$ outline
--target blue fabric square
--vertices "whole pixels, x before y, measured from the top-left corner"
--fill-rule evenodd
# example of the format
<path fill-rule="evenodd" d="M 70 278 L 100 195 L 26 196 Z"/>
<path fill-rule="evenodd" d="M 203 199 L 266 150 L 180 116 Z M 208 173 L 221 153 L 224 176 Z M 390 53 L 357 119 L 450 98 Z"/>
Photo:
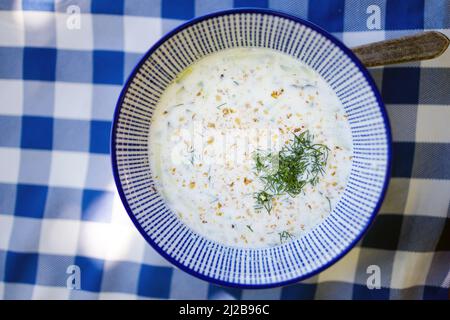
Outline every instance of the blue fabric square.
<path fill-rule="evenodd" d="M 6 258 L 7 251 L 0 250 L 0 275 L 3 275 L 5 274 Z M 0 276 L 0 281 L 2 281 L 4 279 Z"/>
<path fill-rule="evenodd" d="M 123 292 L 128 293 L 135 294 L 137 289 L 137 282 L 140 268 L 140 264 L 136 263 L 128 262 L 117 262 L 105 262 L 105 270 L 102 283 L 102 291 L 113 292 Z"/>
<path fill-rule="evenodd" d="M 94 62 L 93 79 L 95 83 L 106 84 L 122 84 L 123 80 L 124 60 L 124 56 L 123 52 L 115 51 L 103 51 L 99 50 L 94 52 Z"/>
<path fill-rule="evenodd" d="M 21 119 L 20 117 L 12 116 L 0 116 L 0 147 L 16 147 L 20 146 Z"/>
<path fill-rule="evenodd" d="M 317 286 L 315 297 L 315 299 L 320 300 L 343 300 L 347 299 L 348 300 L 352 299 L 352 295 L 354 284 L 352 283 L 337 281 L 328 281 L 324 282 L 320 282 Z"/>
<path fill-rule="evenodd" d="M 75 5 L 79 7 L 81 13 L 90 13 L 91 9 L 91 0 L 70 0 L 70 5 L 68 2 L 64 1 L 55 1 L 55 11 L 57 12 L 61 12 L 65 14 L 67 14 L 67 8 L 71 5 Z"/>
<path fill-rule="evenodd" d="M 426 300 L 448 300 L 449 298 L 449 289 L 447 288 L 439 287 L 425 286 L 424 288 L 423 295 L 423 299 Z"/>
<path fill-rule="evenodd" d="M 49 179 L 50 175 L 51 157 L 51 152 L 47 151 L 36 150 L 30 149 L 21 149 L 20 160 L 19 181 L 23 183 L 44 185 L 48 184 Z"/>
<path fill-rule="evenodd" d="M 93 98 L 92 107 L 92 118 L 96 120 L 110 120 L 113 118 L 114 108 L 117 102 L 121 89 L 122 88 L 118 86 L 102 85 L 95 85 L 93 88 L 92 100 Z"/>
<path fill-rule="evenodd" d="M 66 287 L 66 282 L 69 275 L 66 272 L 68 267 L 74 264 L 74 257 L 70 256 L 56 255 L 42 254 L 39 256 L 37 276 L 36 279 L 36 283 L 40 285 L 62 287 Z M 81 277 L 83 277 L 83 271 L 81 271 Z"/>
<path fill-rule="evenodd" d="M 172 274 L 172 268 L 146 265 L 142 265 L 139 276 L 138 287 L 138 295 L 149 297 L 160 298 L 169 298 Z"/>
<path fill-rule="evenodd" d="M 411 104 L 417 104 L 419 100 L 420 68 L 397 68 L 393 67 L 391 68 L 385 68 L 383 73 L 382 92 L 383 101 L 386 103 Z"/>
<path fill-rule="evenodd" d="M 424 23 L 424 0 L 410 0 L 406 1 L 386 1 L 386 20 L 385 25 L 387 30 L 396 30 L 423 29 Z"/>
<path fill-rule="evenodd" d="M 394 142 L 392 150 L 392 177 L 403 177 L 407 178 L 411 177 L 413 167 L 415 151 L 415 143 L 407 142 Z"/>
<path fill-rule="evenodd" d="M 0 10 L 20 10 L 20 3 L 16 0 L 4 0 L 0 1 Z"/>
<path fill-rule="evenodd" d="M 114 199 L 114 194 L 111 192 L 102 191 L 85 189 L 83 190 L 82 205 L 82 219 L 84 220 L 102 222 L 108 222 L 111 220 L 113 197 Z"/>
<path fill-rule="evenodd" d="M 269 5 L 268 0 L 235 0 L 234 3 L 234 7 L 251 7 L 268 8 Z"/>
<path fill-rule="evenodd" d="M 31 300 L 33 296 L 33 286 L 29 285 L 30 284 L 14 283 L 5 283 L 4 288 L 4 294 L 3 299 L 6 300 Z"/>
<path fill-rule="evenodd" d="M 298 283 L 300 284 L 289 285 L 291 286 L 286 286 L 282 288 L 281 299 L 289 300 L 304 299 L 314 299 L 316 288 L 317 286 L 314 284 L 308 284 Z"/>
<path fill-rule="evenodd" d="M 344 15 L 343 15 L 345 4 L 345 0 L 337 0 L 333 1 L 323 0 L 315 0 L 308 8 L 308 18 L 311 22 L 315 23 L 323 28 L 329 32 L 342 32 L 344 25 Z"/>
<path fill-rule="evenodd" d="M 10 236 L 8 250 L 11 250 L 19 252 L 38 252 L 39 250 L 40 235 L 42 220 L 38 219 L 34 219 L 16 216 L 14 219 L 13 225 Z"/>
<path fill-rule="evenodd" d="M 195 5 L 194 0 L 162 0 L 162 7 L 161 14 L 163 18 L 185 20 L 193 18 L 195 14 Z"/>
<path fill-rule="evenodd" d="M 415 146 L 414 167 L 411 175 L 415 178 L 432 179 L 450 179 L 450 160 L 450 143 L 425 143 L 417 142 Z M 444 158 L 448 161 L 443 161 Z"/>
<path fill-rule="evenodd" d="M 85 188 L 105 190 L 108 190 L 109 186 L 113 183 L 113 178 L 111 172 L 110 163 L 110 159 L 109 154 L 90 154 L 89 158 L 88 171 L 86 178 L 85 184 Z"/>
<path fill-rule="evenodd" d="M 94 48 L 109 50 L 117 50 L 121 51 L 124 47 L 124 19 L 115 17 L 112 17 L 108 15 L 96 15 L 92 22 L 93 26 Z"/>
<path fill-rule="evenodd" d="M 153 1 L 151 5 L 141 0 L 125 0 L 124 11 L 125 15 L 141 16 L 150 17 L 160 17 L 161 13 L 161 0 L 157 0 Z"/>
<path fill-rule="evenodd" d="M 82 151 L 86 152 L 89 151 L 89 135 L 90 125 L 89 121 L 78 120 L 60 119 L 55 119 L 54 121 L 53 144 L 53 148 L 57 150 L 78 151 Z"/>
<path fill-rule="evenodd" d="M 53 117 L 54 112 L 55 96 L 55 83 L 46 81 L 25 81 L 23 86 L 24 90 L 23 103 L 23 111 L 25 115 L 30 116 L 35 115 L 40 116 L 44 116 Z"/>
<path fill-rule="evenodd" d="M 446 29 L 450 28 L 449 8 L 450 4 L 450 0 L 446 0 L 442 1 L 424 1 L 424 29 Z"/>
<path fill-rule="evenodd" d="M 306 19 L 308 18 L 308 10 L 309 2 L 307 1 L 281 1 L 273 2 L 275 1 L 270 1 L 270 8 L 272 9 L 281 11 Z"/>
<path fill-rule="evenodd" d="M 79 220 L 81 216 L 82 190 L 73 188 L 53 187 L 49 187 L 45 211 L 45 218 L 68 219 Z"/>
<path fill-rule="evenodd" d="M 403 217 L 401 215 L 389 214 L 382 215 L 378 215 L 370 227 L 367 233 L 364 237 L 362 241 L 362 246 L 366 248 L 371 248 L 389 250 L 395 251 L 397 249 L 399 241 L 399 237 L 401 230 Z"/>
<path fill-rule="evenodd" d="M 361 285 L 354 285 L 353 292 L 353 299 L 360 300 L 382 300 L 389 299 L 389 297 L 390 293 L 389 288 L 371 289 L 370 290 L 367 286 Z"/>
<path fill-rule="evenodd" d="M 124 5 L 123 0 L 116 0 L 112 1 L 108 0 L 92 0 L 91 5 L 91 12 L 97 14 L 115 14 L 119 15 L 123 14 L 124 9 Z M 148 3 L 149 6 L 151 6 L 151 3 Z"/>
<path fill-rule="evenodd" d="M 6 255 L 6 261 L 4 277 L 4 282 L 13 282 L 34 284 L 35 282 L 38 262 L 38 255 L 31 253 L 21 253 L 10 251 L 8 251 Z"/>
<path fill-rule="evenodd" d="M 22 128 L 21 147 L 25 148 L 44 149 L 52 149 L 53 131 L 53 119 L 51 118 L 28 116 L 24 116 L 22 119 Z"/>
<path fill-rule="evenodd" d="M 142 57 L 142 54 L 125 52 L 124 63 L 124 71 L 126 76 L 128 77 L 132 72 Z"/>
<path fill-rule="evenodd" d="M 384 26 L 386 7 L 386 0 L 360 0 L 358 1 L 346 1 L 345 3 L 346 5 L 343 13 L 344 17 L 344 28 L 345 32 L 356 31 L 370 31 L 368 24 L 369 18 L 374 16 L 374 8 L 378 7 L 380 11 L 380 29 L 383 30 Z M 371 23 L 369 24 L 371 28 L 375 28 L 372 25 L 373 20 L 370 19 Z M 314 5 L 314 2 L 311 2 L 311 5 Z"/>
<path fill-rule="evenodd" d="M 449 88 L 450 78 L 450 68 L 434 68 L 421 68 L 420 73 L 420 89 L 419 100 L 420 104 L 425 104 L 450 105 L 450 92 Z M 449 7 L 450 5 L 450 0 L 449 1 Z"/>
<path fill-rule="evenodd" d="M 242 295 L 242 289 L 231 287 L 223 287 L 211 284 L 210 283 L 208 290 L 208 299 L 217 300 L 241 299 Z"/>
<path fill-rule="evenodd" d="M 13 215 L 14 213 L 15 203 L 16 193 L 17 189 L 16 186 L 17 185 L 0 183 L 0 215 Z"/>
<path fill-rule="evenodd" d="M 435 247 L 435 251 L 439 251 L 450 252 L 450 204 L 447 213 L 447 217 L 448 217 L 444 226 L 441 233 L 439 241 Z M 439 261 L 437 255 L 435 255 L 434 259 L 436 260 L 434 261 Z"/>
<path fill-rule="evenodd" d="M 26 80 L 42 80 L 53 81 L 55 80 L 56 64 L 56 49 L 44 48 L 24 48 L 23 73 L 23 78 Z"/>
<path fill-rule="evenodd" d="M 70 50 L 66 50 L 58 49 L 57 55 L 56 74 L 56 81 L 79 82 L 85 82 L 89 83 L 92 82 L 93 59 L 93 55 L 91 51 Z"/>
<path fill-rule="evenodd" d="M 107 121 L 91 121 L 90 142 L 90 152 L 97 153 L 103 153 L 108 154 L 109 152 L 110 133 L 111 129 L 111 122 Z"/>
<path fill-rule="evenodd" d="M 52 0 L 22 0 L 22 10 L 39 11 L 54 11 L 54 1 Z"/>
<path fill-rule="evenodd" d="M 96 292 L 100 291 L 103 272 L 104 261 L 97 259 L 78 256 L 75 260 L 74 264 L 80 267 L 81 271 L 81 290 Z"/>
<path fill-rule="evenodd" d="M 98 300 L 99 298 L 99 293 L 97 292 L 92 292 L 80 290 L 71 290 L 69 295 L 69 299 L 72 300 Z"/>
<path fill-rule="evenodd" d="M 46 199 L 48 190 L 48 186 L 17 184 L 17 191 L 15 211 L 15 215 L 20 216 L 35 218 L 42 218 L 44 214 Z"/>
<path fill-rule="evenodd" d="M 416 252 L 430 252 L 437 251 L 436 249 L 441 237 L 445 235 L 443 228 L 443 222 L 442 218 L 426 216 L 428 217 L 417 215 L 405 215 L 403 219 L 401 231 L 399 235 L 399 241 L 397 250 Z M 448 245 L 450 249 L 450 234 L 448 234 Z"/>
<path fill-rule="evenodd" d="M 7 79 L 21 79 L 23 74 L 23 48 L 5 47 L 0 47 L 0 78 Z"/>

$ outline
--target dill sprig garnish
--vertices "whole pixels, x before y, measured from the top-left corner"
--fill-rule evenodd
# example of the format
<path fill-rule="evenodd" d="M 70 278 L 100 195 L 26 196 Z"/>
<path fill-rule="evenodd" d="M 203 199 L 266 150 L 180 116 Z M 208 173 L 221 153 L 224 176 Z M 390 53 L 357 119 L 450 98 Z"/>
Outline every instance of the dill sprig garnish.
<path fill-rule="evenodd" d="M 299 195 L 303 190 L 305 186 L 309 184 L 313 186 L 317 184 L 320 176 L 324 174 L 329 152 L 329 148 L 322 144 L 317 144 L 313 142 L 314 136 L 307 130 L 297 135 L 294 134 L 294 138 L 277 153 L 267 152 L 257 152 L 254 157 L 256 174 L 264 184 L 263 189 L 254 195 L 256 202 L 256 208 L 260 209 L 264 208 L 270 214 L 274 197 L 286 194 L 292 197 Z"/>

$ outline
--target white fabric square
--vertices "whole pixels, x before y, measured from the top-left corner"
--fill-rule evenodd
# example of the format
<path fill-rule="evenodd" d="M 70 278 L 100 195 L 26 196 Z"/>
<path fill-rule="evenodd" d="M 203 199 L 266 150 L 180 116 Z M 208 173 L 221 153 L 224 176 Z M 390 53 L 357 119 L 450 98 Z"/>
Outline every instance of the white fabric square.
<path fill-rule="evenodd" d="M 10 148 L 0 147 L 0 182 L 13 183 L 17 183 L 18 179 L 20 163 L 20 150 L 15 148 Z"/>
<path fill-rule="evenodd" d="M 445 218 L 447 215 L 448 208 L 450 201 L 450 180 L 413 179 L 410 180 L 408 196 L 405 208 L 405 214 L 440 217 Z"/>
<path fill-rule="evenodd" d="M 93 85 L 89 84 L 70 83 L 56 82 L 55 85 L 55 105 L 54 116 L 58 118 L 77 119 L 87 120 L 91 118 L 92 94 Z"/>
<path fill-rule="evenodd" d="M 340 260 L 335 264 L 321 273 L 319 274 L 319 278 L 318 282 L 333 281 L 339 281 L 353 283 L 355 280 L 356 269 L 358 261 L 359 255 L 361 249 L 359 247 L 355 247 Z"/>
<path fill-rule="evenodd" d="M 23 11 L 23 15 L 25 32 L 25 41 L 27 46 L 43 47 L 54 46 L 56 33 L 55 28 L 55 16 L 53 12 L 35 11 Z"/>
<path fill-rule="evenodd" d="M 416 138 L 416 142 L 431 142 L 450 143 L 450 132 L 449 128 L 450 112 L 450 108 L 445 105 L 419 105 L 417 113 Z"/>
<path fill-rule="evenodd" d="M 377 31 L 371 31 L 349 32 L 344 32 L 343 35 L 343 41 L 347 46 L 352 47 L 358 46 L 373 42 L 381 41 L 385 40 L 386 36 L 385 31 L 379 30 Z"/>
<path fill-rule="evenodd" d="M 35 300 L 65 300 L 69 299 L 70 294 L 70 290 L 64 287 L 53 287 L 49 286 L 35 285 L 33 288 L 33 292 L 32 299 Z"/>
<path fill-rule="evenodd" d="M 13 225 L 13 221 L 14 217 L 13 216 L 5 215 L 1 215 L 0 218 L 0 250 L 5 250 L 5 251 L 9 250 L 9 241 L 11 234 Z"/>
<path fill-rule="evenodd" d="M 91 50 L 93 49 L 93 36 L 92 15 L 88 14 L 64 13 L 56 13 L 56 29 L 57 45 L 59 49 Z"/>
<path fill-rule="evenodd" d="M 52 186 L 70 187 L 77 188 L 83 188 L 85 182 L 88 163 L 88 153 L 74 152 L 52 151 L 52 159 L 50 176 L 50 180 L 49 184 Z"/>
<path fill-rule="evenodd" d="M 0 114 L 5 115 L 22 115 L 23 111 L 23 81 L 17 80 L 0 80 L 0 96 L 2 97 L 2 101 L 0 104 Z"/>
<path fill-rule="evenodd" d="M 104 231 L 108 234 L 104 235 L 109 238 L 109 245 L 106 257 L 109 261 L 130 261 L 140 263 L 143 261 L 144 250 L 147 245 L 146 241 L 136 229 L 125 210 L 118 194 L 116 193 L 114 197 L 111 221 L 107 230 Z"/>
<path fill-rule="evenodd" d="M 434 253 L 430 252 L 423 253 L 402 251 L 397 251 L 395 256 L 394 261 L 391 279 L 391 288 L 401 289 L 424 285 L 425 283 Z"/>
<path fill-rule="evenodd" d="M 0 29 L 2 33 L 0 40 L 0 46 L 12 46 L 23 47 L 25 42 L 25 32 L 24 25 L 23 16 L 22 12 L 18 11 L 0 11 Z"/>
<path fill-rule="evenodd" d="M 141 53 L 145 52 L 161 37 L 162 31 L 161 19 L 157 18 L 149 17 L 144 17 L 124 16 L 124 27 L 125 51 L 130 52 L 136 52 Z"/>
<path fill-rule="evenodd" d="M 72 255 L 76 255 L 78 242 L 80 222 L 75 220 L 44 219 L 42 221 L 40 241 L 39 252 L 51 254 Z"/>
<path fill-rule="evenodd" d="M 99 300 L 136 300 L 138 297 L 135 295 L 127 293 L 105 292 L 100 292 L 99 296 Z"/>
<path fill-rule="evenodd" d="M 95 222 L 83 221 L 80 227 L 79 241 L 78 250 L 77 254 L 100 259 L 105 259 L 107 255 L 108 250 L 110 246 L 114 245 L 115 241 L 115 238 L 117 238 L 117 230 L 110 224 Z"/>

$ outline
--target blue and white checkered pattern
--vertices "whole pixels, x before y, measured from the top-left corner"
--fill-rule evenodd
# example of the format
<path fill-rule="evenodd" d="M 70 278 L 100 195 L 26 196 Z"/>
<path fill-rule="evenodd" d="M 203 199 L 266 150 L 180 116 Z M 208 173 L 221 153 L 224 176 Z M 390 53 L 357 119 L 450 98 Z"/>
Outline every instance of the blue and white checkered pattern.
<path fill-rule="evenodd" d="M 363 240 L 338 263 L 313 278 L 288 287 L 260 290 L 244 290 L 224 288 L 208 284 L 174 268 L 154 251 L 134 228 L 115 192 L 109 157 L 109 138 L 112 115 L 122 84 L 143 53 L 166 32 L 188 19 L 209 12 L 241 6 L 268 7 L 285 11 L 317 23 L 351 46 L 431 29 L 450 34 L 450 1 L 336 0 L 295 1 L 219 0 L 214 1 L 122 0 L 15 1 L 0 0 L 0 297 L 6 299 L 53 298 L 57 299 L 138 298 L 182 298 L 303 299 L 308 298 L 403 299 L 408 298 L 447 299 L 450 281 L 450 130 L 447 123 L 450 118 L 450 50 L 438 59 L 370 70 L 381 91 L 390 116 L 394 142 L 393 176 L 386 199 L 379 215 Z M 66 289 L 67 267 L 78 264 L 81 271 L 81 290 Z M 369 265 L 378 265 L 381 270 L 381 289 L 369 290 L 366 285 Z M 381 30 L 368 30 L 366 21 L 379 8 L 381 16 Z M 68 27 L 76 11 L 80 11 L 80 29 Z"/>

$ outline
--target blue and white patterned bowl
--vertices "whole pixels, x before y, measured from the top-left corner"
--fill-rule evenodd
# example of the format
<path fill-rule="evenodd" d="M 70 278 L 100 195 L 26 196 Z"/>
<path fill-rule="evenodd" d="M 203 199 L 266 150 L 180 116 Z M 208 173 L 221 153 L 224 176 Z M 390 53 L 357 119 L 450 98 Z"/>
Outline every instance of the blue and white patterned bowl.
<path fill-rule="evenodd" d="M 362 236 L 378 211 L 386 190 L 390 171 L 391 145 L 391 135 L 387 115 L 379 94 L 369 74 L 352 52 L 340 42 L 318 27 L 304 20 L 274 11 L 255 9 L 236 9 L 207 15 L 187 22 L 165 36 L 150 49 L 131 74 L 119 98 L 114 118 L 111 147 L 113 171 L 118 190 L 126 210 L 137 228 L 148 242 L 162 255 L 178 267 L 200 278 L 218 284 L 250 288 L 273 287 L 299 281 L 319 272 L 330 266 L 350 250 Z M 170 209 L 155 189 L 149 162 L 149 128 L 153 111 L 161 95 L 170 82 L 186 67 L 207 54 L 233 47 L 267 47 L 286 53 L 302 61 L 318 72 L 336 92 L 347 113 L 352 133 L 354 156 L 349 180 L 343 195 L 333 211 L 325 220 L 306 235 L 294 241 L 275 247 L 256 249 L 244 249 L 226 246 L 206 239 L 185 226 Z"/>

